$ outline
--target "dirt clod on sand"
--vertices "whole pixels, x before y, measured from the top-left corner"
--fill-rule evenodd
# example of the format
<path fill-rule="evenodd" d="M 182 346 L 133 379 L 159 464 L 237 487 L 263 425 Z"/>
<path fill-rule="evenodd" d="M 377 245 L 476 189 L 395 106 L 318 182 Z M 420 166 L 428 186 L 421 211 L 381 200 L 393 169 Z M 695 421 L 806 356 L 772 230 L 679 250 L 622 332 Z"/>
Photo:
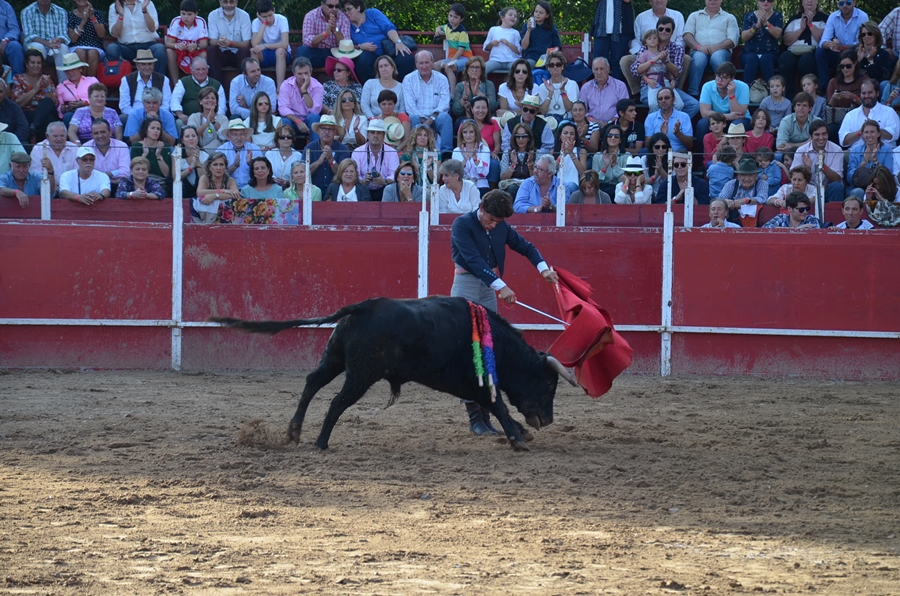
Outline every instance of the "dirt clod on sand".
<path fill-rule="evenodd" d="M 470 432 L 466 412 L 455 398 L 409 384 L 396 404 L 384 410 L 391 389 L 379 382 L 337 421 L 327 452 L 314 446 L 327 408 L 345 379 L 339 377 L 311 402 L 299 444 L 287 443 L 286 430 L 305 380 L 302 372 L 201 374 L 130 372 L 55 373 L 48 371 L 7 371 L 0 378 L 0 593 L 65 596 L 154 595 L 479 596 L 739 594 L 900 595 L 900 406 L 896 384 L 747 379 L 622 377 L 608 394 L 596 402 L 569 386 L 559 386 L 552 424 L 535 432 L 527 454 Z"/>

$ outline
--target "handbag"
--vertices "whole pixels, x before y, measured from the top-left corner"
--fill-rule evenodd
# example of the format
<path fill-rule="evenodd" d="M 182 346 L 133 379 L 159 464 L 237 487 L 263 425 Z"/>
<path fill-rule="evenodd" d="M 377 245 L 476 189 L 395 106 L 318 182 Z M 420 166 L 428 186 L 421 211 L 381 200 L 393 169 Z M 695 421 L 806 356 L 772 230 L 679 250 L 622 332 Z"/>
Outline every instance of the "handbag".
<path fill-rule="evenodd" d="M 808 53 L 814 52 L 817 47 L 804 42 L 797 42 L 788 47 L 788 49 L 791 53 L 798 56 Z"/>
<path fill-rule="evenodd" d="M 750 86 L 749 90 L 750 92 L 750 103 L 755 104 L 761 103 L 768 95 L 768 89 L 765 83 L 760 79 L 756 79 Z"/>
<path fill-rule="evenodd" d="M 825 120 L 826 124 L 840 124 L 845 116 L 852 108 L 846 107 L 834 107 L 826 105 L 825 112 Z"/>
<path fill-rule="evenodd" d="M 578 58 L 565 66 L 563 73 L 563 76 L 580 84 L 584 81 L 593 76 L 593 72 L 591 68 L 583 58 Z"/>
<path fill-rule="evenodd" d="M 110 89 L 116 89 L 120 86 L 121 79 L 133 72 L 132 67 L 130 62 L 126 60 L 108 60 L 103 62 L 101 67 L 96 74 L 96 78 Z"/>
<path fill-rule="evenodd" d="M 871 181 L 872 175 L 875 169 L 878 165 L 877 162 L 871 166 L 861 165 L 855 170 L 850 182 L 853 187 L 863 189 L 867 188 Z"/>
<path fill-rule="evenodd" d="M 385 38 L 382 43 L 383 51 L 386 55 L 393 57 L 396 56 L 396 44 L 389 38 Z M 417 50 L 417 45 L 414 39 L 408 35 L 399 35 L 399 40 L 414 54 Z"/>

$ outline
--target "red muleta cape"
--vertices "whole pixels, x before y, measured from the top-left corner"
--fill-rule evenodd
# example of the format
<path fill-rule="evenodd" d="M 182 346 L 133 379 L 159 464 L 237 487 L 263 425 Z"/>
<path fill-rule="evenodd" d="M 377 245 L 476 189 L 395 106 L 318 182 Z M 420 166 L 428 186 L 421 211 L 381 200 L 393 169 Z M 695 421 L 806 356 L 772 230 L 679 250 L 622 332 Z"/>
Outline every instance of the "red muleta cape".
<path fill-rule="evenodd" d="M 610 315 L 589 297 L 593 291 L 589 284 L 577 276 L 565 270 L 556 268 L 559 279 L 557 298 L 563 320 L 570 324 L 550 348 L 549 352 L 567 367 L 574 367 L 576 379 L 581 387 L 593 398 L 598 398 L 610 389 L 615 378 L 632 364 L 633 349 L 614 328 Z"/>

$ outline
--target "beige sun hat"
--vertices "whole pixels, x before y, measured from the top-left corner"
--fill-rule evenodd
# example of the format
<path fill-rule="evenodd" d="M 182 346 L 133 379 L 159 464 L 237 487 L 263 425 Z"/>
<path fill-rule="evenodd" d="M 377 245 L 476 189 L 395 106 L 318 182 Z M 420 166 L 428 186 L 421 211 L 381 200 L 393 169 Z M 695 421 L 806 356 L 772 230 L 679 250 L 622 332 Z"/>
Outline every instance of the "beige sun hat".
<path fill-rule="evenodd" d="M 381 132 L 386 133 L 387 129 L 383 120 L 377 118 L 373 118 L 369 120 L 367 127 L 368 132 Z"/>
<path fill-rule="evenodd" d="M 243 120 L 239 119 L 234 119 L 229 122 L 227 127 L 226 132 L 234 130 L 249 130 L 248 126 L 245 124 Z"/>
<path fill-rule="evenodd" d="M 727 138 L 731 138 L 746 137 L 748 136 L 745 129 L 743 123 L 734 123 L 729 126 L 728 130 L 724 136 Z"/>
<path fill-rule="evenodd" d="M 335 119 L 333 115 L 322 115 L 319 121 L 311 125 L 314 132 L 318 134 L 319 127 L 324 126 L 329 126 L 342 129 L 343 128 L 338 126 Z"/>
<path fill-rule="evenodd" d="M 62 59 L 62 64 L 57 69 L 61 71 L 66 71 L 88 66 L 89 65 L 81 60 L 75 52 L 65 54 Z"/>
<path fill-rule="evenodd" d="M 526 95 L 522 101 L 522 105 L 528 105 L 529 107 L 540 108 L 542 103 L 539 96 L 535 95 Z"/>
<path fill-rule="evenodd" d="M 558 122 L 556 118 L 552 116 L 545 116 L 541 115 L 539 117 L 545 120 L 546 124 L 551 130 L 555 130 L 558 126 Z"/>
<path fill-rule="evenodd" d="M 355 49 L 352 39 L 342 39 L 339 43 L 338 47 L 335 48 L 331 48 L 332 55 L 337 58 L 348 58 L 352 59 L 362 54 L 362 51 Z"/>
<path fill-rule="evenodd" d="M 398 118 L 392 116 L 384 119 L 384 122 L 386 126 L 386 135 L 385 140 L 390 144 L 395 144 L 400 142 L 403 138 L 405 134 L 405 131 L 402 124 Z"/>
<path fill-rule="evenodd" d="M 509 121 L 516 117 L 515 112 L 507 111 L 503 116 L 497 117 L 495 116 L 491 118 L 496 121 L 499 125 L 501 129 L 505 128 Z"/>
<path fill-rule="evenodd" d="M 142 50 L 140 49 L 136 51 L 136 56 L 134 60 L 135 63 L 154 63 L 158 61 L 153 55 L 151 50 L 147 49 Z"/>

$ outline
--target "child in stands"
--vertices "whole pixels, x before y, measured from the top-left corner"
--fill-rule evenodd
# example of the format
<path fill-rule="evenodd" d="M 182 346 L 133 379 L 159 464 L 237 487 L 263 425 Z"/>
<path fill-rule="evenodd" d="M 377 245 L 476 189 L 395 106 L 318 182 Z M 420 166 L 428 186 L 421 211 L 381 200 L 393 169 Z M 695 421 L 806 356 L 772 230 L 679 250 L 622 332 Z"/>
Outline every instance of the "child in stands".
<path fill-rule="evenodd" d="M 784 97 L 784 92 L 786 85 L 784 78 L 779 75 L 774 75 L 769 81 L 769 94 L 760 104 L 760 109 L 764 109 L 769 114 L 770 120 L 770 125 L 769 132 L 773 134 L 777 134 L 778 128 L 783 118 L 792 112 L 792 103 L 790 99 Z"/>
<path fill-rule="evenodd" d="M 817 92 L 819 88 L 819 82 L 818 77 L 814 74 L 808 74 L 801 78 L 802 89 L 812 97 L 814 101 L 811 108 L 809 116 L 810 119 L 825 119 L 825 114 L 827 102 L 823 96 L 818 96 Z"/>
<path fill-rule="evenodd" d="M 703 160 L 704 166 L 709 166 L 714 160 L 717 151 L 724 147 L 726 143 L 724 134 L 727 120 L 723 114 L 718 112 L 711 112 L 708 117 L 710 132 L 705 135 L 703 141 L 703 147 L 704 153 Z"/>
<path fill-rule="evenodd" d="M 518 19 L 517 9 L 513 7 L 507 7 L 500 11 L 500 18 L 498 26 L 492 27 L 489 31 L 483 46 L 484 50 L 490 52 L 486 65 L 485 75 L 498 70 L 508 71 L 514 61 L 522 58 L 521 37 L 519 31 L 515 29 Z"/>
<path fill-rule="evenodd" d="M 276 87 L 280 89 L 286 75 L 286 65 L 291 59 L 291 51 L 288 37 L 290 28 L 286 17 L 275 13 L 272 0 L 257 0 L 257 18 L 251 23 L 251 56 L 258 61 L 261 68 L 276 66 Z"/>
<path fill-rule="evenodd" d="M 447 77 L 451 93 L 456 87 L 456 73 L 464 71 L 467 63 L 473 56 L 467 31 L 462 23 L 466 15 L 465 5 L 459 3 L 455 3 L 450 6 L 447 23 L 436 28 L 435 33 L 436 41 L 447 40 L 449 58 L 434 63 L 434 68 L 441 72 Z"/>
<path fill-rule="evenodd" d="M 647 86 L 647 101 L 650 113 L 658 110 L 657 93 L 662 88 L 675 88 L 675 77 L 671 74 L 666 66 L 668 59 L 668 51 L 663 56 L 659 50 L 659 41 L 658 32 L 653 28 L 645 32 L 641 39 L 642 43 L 647 49 L 639 54 L 636 60 L 638 74 L 640 74 Z M 676 92 L 675 97 L 675 109 L 679 110 L 683 109 L 683 101 Z"/>
<path fill-rule="evenodd" d="M 772 133 L 769 132 L 771 121 L 768 113 L 764 108 L 759 108 L 753 113 L 751 129 L 744 144 L 744 151 L 749 154 L 753 154 L 759 147 L 766 147 L 774 149 L 776 140 Z"/>
<path fill-rule="evenodd" d="M 541 56 L 548 53 L 551 48 L 559 50 L 562 46 L 557 28 L 553 21 L 552 9 L 549 2 L 542 0 L 535 5 L 532 18 L 528 19 L 521 29 L 521 46 L 523 50 L 523 56 L 533 68 Z"/>
<path fill-rule="evenodd" d="M 707 177 L 709 184 L 710 197 L 718 197 L 723 187 L 730 181 L 734 179 L 734 165 L 736 157 L 736 150 L 732 147 L 727 145 L 719 149 L 715 156 L 713 163 L 708 166 L 707 171 Z"/>
<path fill-rule="evenodd" d="M 199 8 L 196 0 L 182 0 L 180 7 L 180 16 L 173 19 L 168 26 L 165 41 L 168 63 L 169 79 L 175 83 L 179 78 L 179 69 L 185 73 L 190 73 L 190 66 L 193 59 L 197 57 L 206 58 L 209 34 L 206 22 L 203 18 L 197 16 Z"/>
<path fill-rule="evenodd" d="M 760 170 L 758 174 L 758 179 L 765 181 L 768 186 L 767 196 L 774 195 L 782 184 L 782 172 L 783 164 L 774 159 L 774 153 L 770 147 L 760 147 L 754 151 L 753 156 Z M 785 174 L 787 172 L 785 167 Z"/>

